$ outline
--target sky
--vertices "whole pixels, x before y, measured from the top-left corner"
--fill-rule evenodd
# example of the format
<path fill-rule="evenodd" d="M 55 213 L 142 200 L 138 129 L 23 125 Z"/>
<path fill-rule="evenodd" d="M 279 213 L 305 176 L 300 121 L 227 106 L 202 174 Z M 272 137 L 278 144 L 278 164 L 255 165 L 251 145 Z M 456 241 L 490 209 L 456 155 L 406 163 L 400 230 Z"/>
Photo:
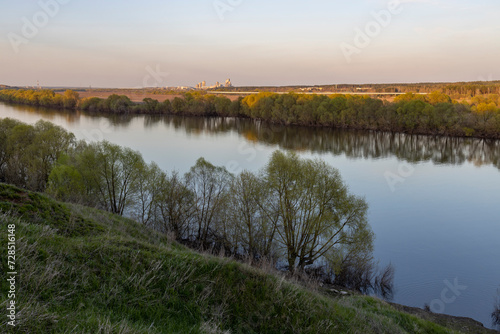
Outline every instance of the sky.
<path fill-rule="evenodd" d="M 0 84 L 24 86 L 33 86 L 39 81 L 41 86 L 116 87 L 136 87 L 193 86 L 204 80 L 210 85 L 230 78 L 234 86 L 311 85 L 353 83 L 442 82 L 500 80 L 500 2 L 496 0 L 355 0 L 351 1 L 241 0 L 144 0 L 140 1 L 116 0 L 0 0 Z"/>

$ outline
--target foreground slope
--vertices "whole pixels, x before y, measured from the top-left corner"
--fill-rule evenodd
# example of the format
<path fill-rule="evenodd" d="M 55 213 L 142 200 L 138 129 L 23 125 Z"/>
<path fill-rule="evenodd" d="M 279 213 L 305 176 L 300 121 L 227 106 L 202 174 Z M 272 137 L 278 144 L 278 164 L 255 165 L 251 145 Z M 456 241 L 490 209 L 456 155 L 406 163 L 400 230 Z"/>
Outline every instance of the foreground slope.
<path fill-rule="evenodd" d="M 426 320 L 397 310 L 388 304 L 375 298 L 363 296 L 332 297 L 306 289 L 283 279 L 233 261 L 196 253 L 130 220 L 98 210 L 58 202 L 39 194 L 0 184 L 0 250 L 5 253 L 7 248 L 6 232 L 8 223 L 16 226 L 18 279 L 16 300 L 18 324 L 14 329 L 6 324 L 8 320 L 2 313 L 0 332 L 37 333 L 459 333 Z M 6 258 L 2 253 L 1 290 L 0 308 L 5 312 L 7 303 Z M 479 333 L 484 329 L 457 327 L 465 332 Z"/>

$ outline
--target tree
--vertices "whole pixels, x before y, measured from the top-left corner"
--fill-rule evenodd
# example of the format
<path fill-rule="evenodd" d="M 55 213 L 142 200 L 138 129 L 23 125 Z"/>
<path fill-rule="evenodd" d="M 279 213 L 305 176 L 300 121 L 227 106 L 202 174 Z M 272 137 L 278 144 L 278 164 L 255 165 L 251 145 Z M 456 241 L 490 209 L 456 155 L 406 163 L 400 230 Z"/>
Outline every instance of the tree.
<path fill-rule="evenodd" d="M 49 175 L 48 182 L 47 193 L 57 199 L 62 201 L 66 201 L 99 208 L 106 210 L 107 208 L 103 202 L 96 183 L 96 174 L 92 174 L 92 168 L 97 168 L 97 162 L 91 162 L 90 159 L 93 155 L 89 153 L 93 148 L 84 141 L 79 141 L 64 154 L 60 157 Z"/>
<path fill-rule="evenodd" d="M 63 99 L 63 107 L 66 109 L 75 109 L 78 103 L 79 99 L 79 94 L 76 92 L 72 90 L 67 90 L 64 92 Z"/>
<path fill-rule="evenodd" d="M 32 163 L 30 146 L 32 145 L 35 135 L 33 126 L 23 123 L 14 127 L 6 141 L 7 145 L 7 153 L 9 157 L 5 171 L 6 177 L 6 181 L 20 187 L 27 188 L 31 190 L 28 186 L 30 166 Z"/>
<path fill-rule="evenodd" d="M 196 163 L 185 176 L 187 186 L 194 193 L 195 207 L 195 216 L 198 224 L 196 238 L 200 242 L 203 247 L 210 242 L 209 238 L 209 234 L 213 225 L 221 218 L 227 198 L 227 192 L 233 177 L 224 167 L 217 167 L 200 157 Z"/>
<path fill-rule="evenodd" d="M 279 216 L 279 221 L 277 230 L 282 246 L 286 252 L 289 271 L 294 272 L 297 268 L 302 271 L 305 266 L 311 265 L 326 254 L 336 250 L 340 251 L 342 247 L 364 243 L 371 246 L 373 239 L 373 235 L 366 220 L 367 204 L 363 199 L 350 194 L 342 181 L 338 171 L 321 160 L 302 160 L 294 153 L 285 153 L 275 151 L 264 171 L 264 176 L 271 193 L 271 197 L 277 199 L 278 205 L 276 209 Z"/>
<path fill-rule="evenodd" d="M 143 100 L 143 104 L 144 102 L 146 112 L 150 113 L 154 113 L 157 112 L 160 107 L 160 103 L 158 101 L 151 98 L 144 98 Z"/>
<path fill-rule="evenodd" d="M 156 208 L 162 192 L 162 188 L 165 187 L 165 181 L 166 177 L 165 173 L 161 170 L 157 164 L 154 162 L 148 165 L 144 164 L 139 166 L 137 181 L 137 190 L 132 207 L 132 217 L 139 222 L 148 226 L 154 225 L 157 219 L 156 216 Z"/>
<path fill-rule="evenodd" d="M 10 134 L 11 136 L 12 129 L 21 124 L 22 123 L 18 121 L 13 119 L 7 118 L 3 118 L 5 119 L 0 119 L 0 182 L 4 182 L 8 180 L 6 180 L 6 174 L 8 163 L 12 153 L 8 146 Z"/>
<path fill-rule="evenodd" d="M 133 198 L 137 191 L 138 184 L 138 180 L 144 167 L 144 163 L 141 154 L 128 148 L 123 148 L 105 141 L 97 143 L 91 143 L 77 158 L 77 168 L 83 178 L 87 183 L 86 188 L 89 195 L 97 197 L 101 207 L 113 213 L 123 215 L 126 209 L 129 209 Z"/>
<path fill-rule="evenodd" d="M 493 325 L 499 327 L 500 329 L 500 290 L 499 288 L 497 299 L 495 305 L 494 310 L 491 315 L 493 321 Z"/>
<path fill-rule="evenodd" d="M 215 113 L 219 116 L 227 116 L 230 114 L 231 100 L 226 97 L 222 97 L 216 96 L 214 99 Z"/>
<path fill-rule="evenodd" d="M 394 98 L 394 102 L 399 102 L 403 101 L 407 102 L 415 100 L 425 101 L 426 100 L 425 95 L 417 94 L 410 92 L 411 93 L 406 93 L 402 95 L 399 95 Z"/>
<path fill-rule="evenodd" d="M 246 254 L 250 255 L 254 259 L 258 259 L 264 257 L 268 258 L 271 257 L 275 248 L 275 239 L 277 227 L 277 216 L 273 210 L 265 207 L 274 199 L 270 198 L 270 193 L 263 180 L 251 172 L 244 171 L 232 181 L 230 192 L 231 196 L 230 206 L 231 210 L 232 224 L 234 227 L 235 238 L 238 242 L 237 246 L 242 248 Z"/>
<path fill-rule="evenodd" d="M 181 240 L 189 235 L 189 228 L 193 217 L 195 213 L 195 195 L 186 185 L 181 179 L 175 171 L 170 177 L 165 177 L 161 182 L 160 191 L 156 207 L 158 218 L 158 224 L 157 228 L 161 231 L 165 233 L 169 232 L 173 233 L 176 240 Z"/>
<path fill-rule="evenodd" d="M 2 121 L 2 126 L 5 130 L 1 136 L 4 137 L 0 146 L 0 170 L 3 180 L 21 187 L 36 191 L 44 191 L 50 172 L 60 155 L 72 146 L 75 142 L 74 135 L 59 127 L 43 120 L 38 121 L 34 126 L 18 122 L 14 122 L 10 120 Z"/>
<path fill-rule="evenodd" d="M 34 126 L 35 135 L 29 149 L 29 153 L 31 157 L 31 168 L 32 168 L 30 184 L 31 184 L 31 189 L 35 189 L 38 191 L 43 191 L 45 190 L 48 177 L 52 169 L 59 157 L 75 144 L 75 138 L 73 134 L 68 132 L 63 128 L 46 121 L 40 120 Z"/>
<path fill-rule="evenodd" d="M 159 108 L 162 114 L 168 114 L 172 112 L 172 108 L 170 100 L 166 99 L 166 100 L 162 102 L 164 103 L 160 103 Z"/>
<path fill-rule="evenodd" d="M 241 111 L 241 102 L 243 99 L 243 97 L 239 97 L 238 100 L 233 100 L 229 106 L 229 115 L 233 117 L 236 117 L 243 116 L 243 114 Z"/>
<path fill-rule="evenodd" d="M 186 111 L 186 101 L 183 99 L 179 97 L 175 97 L 172 102 L 171 105 L 172 112 L 175 114 L 180 114 Z"/>
<path fill-rule="evenodd" d="M 96 97 L 88 97 L 90 98 L 85 98 L 81 100 L 79 108 L 82 110 L 92 112 L 96 112 L 103 111 L 100 106 L 104 100 L 100 98 Z"/>
<path fill-rule="evenodd" d="M 450 103 L 452 102 L 451 98 L 447 95 L 443 93 L 438 91 L 435 91 L 429 94 L 425 97 L 426 101 L 430 103 L 431 104 L 446 103 Z"/>
<path fill-rule="evenodd" d="M 124 95 L 120 95 L 114 94 L 110 96 L 109 96 L 107 100 L 106 99 L 108 107 L 109 105 L 109 110 L 114 113 L 122 114 L 124 113 L 128 113 L 133 105 L 133 103 L 128 96 Z"/>
<path fill-rule="evenodd" d="M 70 157 L 68 156 L 62 156 L 57 166 L 53 168 L 49 176 L 48 185 L 46 192 L 51 196 L 62 201 L 83 204 L 90 204 L 85 194 L 85 184 L 82 176 L 78 170 L 74 166 L 69 163 Z"/>

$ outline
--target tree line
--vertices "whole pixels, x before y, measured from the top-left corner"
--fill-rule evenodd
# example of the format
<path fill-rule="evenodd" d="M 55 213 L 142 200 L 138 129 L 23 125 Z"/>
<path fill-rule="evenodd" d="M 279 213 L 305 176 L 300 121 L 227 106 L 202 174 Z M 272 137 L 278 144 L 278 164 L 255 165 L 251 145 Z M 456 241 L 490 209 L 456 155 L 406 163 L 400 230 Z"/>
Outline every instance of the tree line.
<path fill-rule="evenodd" d="M 232 101 L 225 97 L 196 93 L 185 93 L 183 97 L 175 97 L 172 101 L 168 100 L 162 102 L 146 97 L 142 103 L 134 103 L 125 95 L 112 95 L 105 99 L 95 97 L 82 99 L 73 107 L 84 111 L 117 114 L 169 114 L 191 116 L 245 117 L 285 125 L 317 126 L 337 128 L 381 131 L 444 136 L 471 137 L 500 139 L 500 96 L 495 94 L 476 96 L 468 103 L 458 103 L 445 94 L 436 91 L 427 95 L 420 95 L 409 93 L 397 97 L 391 102 L 365 96 L 339 95 L 318 95 L 261 93 L 248 96 Z M 0 100 L 20 103 L 41 103 L 40 96 L 29 91 L 0 90 Z M 67 91 L 64 96 L 75 95 Z M 54 96 L 51 98 L 59 100 L 64 98 Z"/>
<path fill-rule="evenodd" d="M 326 281 L 362 291 L 377 290 L 386 295 L 391 293 L 393 269 L 389 266 L 379 273 L 372 256 L 374 235 L 367 221 L 367 202 L 362 198 L 351 194 L 337 170 L 320 160 L 302 159 L 294 153 L 274 152 L 266 166 L 257 173 L 244 171 L 235 176 L 223 167 L 215 166 L 201 157 L 183 177 L 176 172 L 168 173 L 162 170 L 154 163 L 146 163 L 140 153 L 105 141 L 89 143 L 75 140 L 74 135 L 57 126 L 42 120 L 32 126 L 7 118 L 0 121 L 0 181 L 31 190 L 43 192 L 59 200 L 99 208 L 113 213 L 130 217 L 148 227 L 170 235 L 175 239 L 189 246 L 256 262 L 269 261 L 292 273 L 314 273 Z"/>
<path fill-rule="evenodd" d="M 59 109 L 67 109 L 72 110 L 76 109 L 80 100 L 78 93 L 72 90 L 67 90 L 62 94 L 58 94 L 51 90 L 46 89 L 42 90 L 20 90 L 8 89 L 6 90 L 0 90 L 0 101 L 35 106 L 47 107 Z"/>

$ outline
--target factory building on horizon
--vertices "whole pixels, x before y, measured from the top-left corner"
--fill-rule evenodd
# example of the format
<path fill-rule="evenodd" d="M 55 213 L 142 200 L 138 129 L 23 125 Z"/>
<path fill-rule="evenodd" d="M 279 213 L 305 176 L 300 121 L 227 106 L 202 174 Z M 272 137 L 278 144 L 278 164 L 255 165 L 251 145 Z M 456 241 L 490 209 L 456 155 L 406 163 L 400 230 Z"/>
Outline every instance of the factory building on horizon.
<path fill-rule="evenodd" d="M 202 90 L 211 89 L 221 88 L 223 87 L 228 88 L 233 87 L 233 86 L 230 79 L 227 79 L 224 85 L 217 81 L 214 86 L 206 86 L 206 81 L 203 81 L 199 83 L 196 85 L 196 89 L 204 89 Z"/>

